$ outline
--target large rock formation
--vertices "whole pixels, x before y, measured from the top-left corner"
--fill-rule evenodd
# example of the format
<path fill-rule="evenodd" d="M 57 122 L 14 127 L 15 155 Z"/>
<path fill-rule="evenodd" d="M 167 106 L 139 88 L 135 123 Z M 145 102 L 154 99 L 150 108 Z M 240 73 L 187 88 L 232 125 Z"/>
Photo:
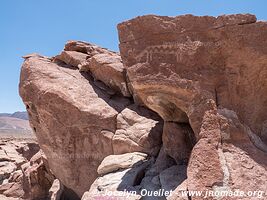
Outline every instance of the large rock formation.
<path fill-rule="evenodd" d="M 74 41 L 68 42 L 60 55 L 50 58 L 34 54 L 26 56 L 22 67 L 20 83 L 20 94 L 27 108 L 31 125 L 42 149 L 46 155 L 52 172 L 62 185 L 55 185 L 54 197 L 63 187 L 73 199 L 80 198 L 86 190 L 83 199 L 92 199 L 92 195 L 102 196 L 106 193 L 126 191 L 133 192 L 132 199 L 155 200 L 203 199 L 205 194 L 197 197 L 183 192 L 196 191 L 211 192 L 207 199 L 229 199 L 229 196 L 214 197 L 221 191 L 266 191 L 267 171 L 267 127 L 267 23 L 256 21 L 256 16 L 243 14 L 216 17 L 199 17 L 188 15 L 173 17 L 166 17 L 150 15 L 135 18 L 118 25 L 121 59 L 119 54 L 89 43 Z M 160 196 L 142 196 L 144 190 L 155 192 L 159 190 L 174 191 Z M 237 196 L 230 199 L 252 199 L 256 196 Z"/>
<path fill-rule="evenodd" d="M 54 174 L 63 184 L 67 188 L 79 197 L 86 191 L 97 177 L 96 171 L 100 162 L 107 156 L 115 153 L 125 153 L 133 151 L 142 151 L 151 154 L 156 155 L 161 145 L 162 124 L 160 118 L 154 113 L 147 109 L 132 105 L 132 100 L 123 96 L 128 96 L 126 84 L 126 78 L 122 84 L 123 69 L 113 73 L 122 74 L 115 77 L 121 77 L 115 83 L 122 83 L 121 88 L 111 81 L 109 86 L 107 79 L 112 80 L 113 74 L 108 69 L 118 66 L 122 69 L 122 64 L 117 54 L 88 43 L 71 41 L 66 44 L 65 49 L 60 55 L 53 58 L 48 58 L 34 54 L 25 56 L 25 61 L 22 67 L 20 85 L 20 93 L 26 106 L 28 112 L 31 125 L 37 137 L 39 143 L 41 147 L 48 159 L 49 165 Z M 103 56 L 109 53 L 109 57 L 115 57 L 108 63 L 94 58 L 99 55 Z M 87 66 L 90 71 L 91 61 L 99 70 L 93 70 L 89 72 L 84 72 Z M 85 64 L 83 70 L 78 70 L 81 62 Z"/>
<path fill-rule="evenodd" d="M 188 15 L 173 17 L 164 17 L 149 15 L 124 22 L 118 25 L 121 55 L 127 70 L 127 74 L 132 92 L 142 103 L 159 113 L 165 121 L 185 122 L 187 115 L 197 137 L 198 136 L 204 112 L 213 106 L 206 102 L 212 99 L 216 105 L 236 111 L 240 119 L 251 128 L 253 132 L 264 138 L 266 134 L 265 128 L 267 116 L 266 112 L 267 88 L 265 87 L 267 75 L 266 68 L 266 42 L 267 34 L 266 22 L 256 22 L 256 17 L 252 15 L 235 15 L 215 17 L 199 17 Z"/>
<path fill-rule="evenodd" d="M 216 17 L 199 17 L 188 15 L 173 17 L 165 17 L 150 15 L 136 18 L 122 23 L 118 25 L 121 55 L 127 71 L 128 83 L 131 92 L 138 103 L 146 106 L 158 113 L 164 119 L 166 127 L 173 123 L 189 123 L 194 131 L 195 139 L 191 137 L 191 141 L 197 141 L 191 154 L 187 171 L 187 190 L 218 190 L 223 189 L 228 190 L 237 188 L 244 191 L 256 189 L 266 191 L 266 187 L 263 183 L 266 179 L 266 151 L 267 89 L 267 26 L 266 22 L 257 22 L 255 16 L 247 14 L 248 15 L 233 15 Z M 183 154 L 185 149 L 180 142 L 191 135 L 179 136 L 182 131 L 178 129 L 172 133 L 178 136 L 172 136 L 166 129 L 163 142 L 167 153 L 177 160 L 179 152 Z M 244 160 L 250 167 L 241 165 L 236 170 L 236 163 Z M 257 176 L 252 185 L 249 179 L 250 173 L 254 173 L 253 177 Z M 174 141 L 167 138 L 179 138 L 175 145 Z"/>

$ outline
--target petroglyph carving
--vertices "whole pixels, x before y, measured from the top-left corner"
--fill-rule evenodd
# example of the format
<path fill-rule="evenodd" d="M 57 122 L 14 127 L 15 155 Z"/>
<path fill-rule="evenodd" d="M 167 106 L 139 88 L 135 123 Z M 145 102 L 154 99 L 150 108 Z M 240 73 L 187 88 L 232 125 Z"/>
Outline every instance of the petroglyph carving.
<path fill-rule="evenodd" d="M 184 54 L 191 56 L 195 54 L 199 47 L 203 46 L 203 43 L 199 41 L 191 41 L 189 38 L 185 43 L 173 42 L 168 42 L 164 44 L 160 45 L 155 45 L 146 47 L 142 52 L 138 54 L 137 59 L 138 62 L 148 62 L 148 63 L 152 62 L 156 60 L 161 62 L 174 64 L 175 63 L 179 63 L 181 60 Z"/>

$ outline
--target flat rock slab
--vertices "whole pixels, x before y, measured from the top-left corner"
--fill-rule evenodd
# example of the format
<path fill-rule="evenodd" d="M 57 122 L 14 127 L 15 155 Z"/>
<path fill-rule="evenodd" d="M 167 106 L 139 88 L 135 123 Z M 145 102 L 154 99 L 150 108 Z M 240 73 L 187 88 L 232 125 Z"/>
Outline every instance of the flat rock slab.
<path fill-rule="evenodd" d="M 146 161 L 147 155 L 143 153 L 135 152 L 131 153 L 128 153 L 120 155 L 111 155 L 106 157 L 101 163 L 97 170 L 98 174 L 100 175 L 104 175 L 108 173 L 123 169 L 131 168 L 134 166 L 139 165 Z"/>

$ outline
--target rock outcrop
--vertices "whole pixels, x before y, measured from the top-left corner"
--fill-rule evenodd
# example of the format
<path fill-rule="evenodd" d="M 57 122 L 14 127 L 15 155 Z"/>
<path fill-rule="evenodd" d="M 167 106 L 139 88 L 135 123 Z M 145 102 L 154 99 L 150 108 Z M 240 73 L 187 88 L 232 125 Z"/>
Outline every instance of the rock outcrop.
<path fill-rule="evenodd" d="M 82 42 L 70 41 L 66 44 L 64 52 L 63 50 L 60 55 L 56 56 L 56 58 L 64 62 L 69 65 L 79 68 L 80 71 L 90 71 L 94 78 L 101 81 L 111 88 L 116 92 L 118 92 L 127 97 L 131 96 L 128 90 L 126 82 L 125 70 L 122 63 L 120 55 L 114 52 L 109 51 L 98 46 Z"/>
<path fill-rule="evenodd" d="M 214 17 L 205 16 L 199 17 L 189 15 L 170 17 L 150 15 L 140 17 L 118 24 L 120 46 L 120 54 L 108 50 L 89 43 L 78 41 L 69 41 L 60 55 L 50 58 L 34 54 L 26 56 L 21 70 L 20 93 L 28 112 L 31 125 L 36 135 L 41 148 L 46 156 L 51 173 L 57 178 L 50 191 L 50 196 L 57 200 L 64 193 L 74 199 L 88 200 L 107 195 L 122 199 L 121 192 L 130 193 L 129 199 L 162 200 L 203 199 L 205 194 L 193 196 L 185 192 L 194 191 L 211 192 L 207 199 L 221 199 L 229 200 L 228 196 L 213 196 L 221 191 L 228 192 L 238 190 L 245 191 L 266 191 L 267 171 L 267 113 L 267 23 L 258 21 L 254 15 L 245 14 Z M 153 193 L 167 191 L 157 196 L 143 195 L 145 190 Z M 255 198 L 250 196 L 233 196 L 234 200 Z"/>
<path fill-rule="evenodd" d="M 24 194 L 23 198 L 28 199 L 44 199 L 49 197 L 49 189 L 50 189 L 55 178 L 53 174 L 51 172 L 45 155 L 43 155 L 42 151 L 40 151 L 32 157 L 29 162 L 25 164 L 21 167 L 22 169 L 23 176 L 22 177 L 22 184 L 24 192 Z"/>
<path fill-rule="evenodd" d="M 188 15 L 173 17 L 164 17 L 151 15 L 140 17 L 118 24 L 121 56 L 126 68 L 129 88 L 135 99 L 139 104 L 144 105 L 158 113 L 165 121 L 165 131 L 163 137 L 163 145 L 167 153 L 177 161 L 181 160 L 181 155 L 188 155 L 187 145 L 196 143 L 191 153 L 187 170 L 187 190 L 233 190 L 237 188 L 244 191 L 253 190 L 267 191 L 263 183 L 266 177 L 259 174 L 266 174 L 266 131 L 267 89 L 266 85 L 267 75 L 267 26 L 266 22 L 257 22 L 255 16 L 247 14 L 215 17 L 199 17 Z M 180 128 L 174 130 L 174 126 L 181 127 L 185 122 L 192 127 L 194 138 L 190 137 L 190 133 L 184 127 L 182 137 Z M 255 173 L 257 184 L 240 184 L 249 182 L 248 167 Z M 237 160 L 246 160 L 250 167 L 236 166 Z M 191 138 L 191 142 L 179 143 L 186 138 Z M 167 127 L 173 130 L 171 134 Z M 254 157 L 255 152 L 258 158 Z"/>
<path fill-rule="evenodd" d="M 236 111 L 240 119 L 251 128 L 253 132 L 264 138 L 267 133 L 263 132 L 266 121 L 266 95 L 267 90 L 265 86 L 267 74 L 266 69 L 266 41 L 267 33 L 266 22 L 256 22 L 256 17 L 252 15 L 235 15 L 215 17 L 199 17 L 188 15 L 173 17 L 164 17 L 149 15 L 124 22 L 118 25 L 121 55 L 127 70 L 127 74 L 132 92 L 141 102 L 153 110 L 157 111 L 165 121 L 185 122 L 187 116 L 196 135 L 199 133 L 204 112 L 212 107 L 208 100 L 213 100 L 216 105 Z"/>
<path fill-rule="evenodd" d="M 50 188 L 54 179 L 54 177 L 49 168 L 47 161 L 45 157 L 40 150 L 39 146 L 34 139 L 29 140 L 23 139 L 17 140 L 19 139 L 1 139 L 1 144 L 0 146 L 1 150 L 0 159 L 1 157 L 0 166 L 1 177 L 0 190 L 1 198 L 18 199 L 47 199 L 49 196 L 48 191 Z"/>
<path fill-rule="evenodd" d="M 116 88 L 104 81 L 112 78 L 113 73 L 104 70 L 118 65 L 122 66 L 117 54 L 88 43 L 71 41 L 66 44 L 64 52 L 54 58 L 49 58 L 34 54 L 26 56 L 21 72 L 20 89 L 20 94 L 26 106 L 28 112 L 31 125 L 37 137 L 39 143 L 42 149 L 47 156 L 50 168 L 57 179 L 61 181 L 63 185 L 79 197 L 87 190 L 97 177 L 97 169 L 102 160 L 108 155 L 138 151 L 156 155 L 161 146 L 161 136 L 163 123 L 159 116 L 146 108 L 141 108 L 133 104 L 132 99 L 124 96 L 126 89 L 118 93 Z M 79 70 L 79 63 L 85 63 L 90 67 L 92 61 L 94 66 L 96 61 L 99 69 L 103 67 L 103 71 L 98 71 L 95 78 L 94 71 L 86 72 Z M 112 58 L 108 64 L 102 60 L 94 60 L 93 56 L 101 56 L 108 54 Z M 87 54 L 87 56 L 77 56 L 72 58 L 73 55 L 80 55 L 80 53 Z M 67 54 L 71 50 L 72 54 Z M 88 70 L 92 69 L 88 66 Z M 126 85 L 126 78 L 124 82 Z"/>

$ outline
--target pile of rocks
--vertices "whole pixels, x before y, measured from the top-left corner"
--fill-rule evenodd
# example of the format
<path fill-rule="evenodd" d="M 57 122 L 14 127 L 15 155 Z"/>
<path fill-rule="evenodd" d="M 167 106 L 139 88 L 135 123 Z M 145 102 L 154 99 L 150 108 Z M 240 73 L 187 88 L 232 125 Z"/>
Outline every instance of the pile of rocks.
<path fill-rule="evenodd" d="M 14 139 L 1 139 L 0 150 L 0 174 L 1 178 L 0 193 L 6 197 L 11 197 L 15 199 L 40 199 L 49 197 L 48 191 L 52 184 L 55 177 L 51 173 L 48 166 L 44 163 L 47 163 L 45 156 L 42 153 L 37 142 L 33 139 L 28 141 L 21 139 L 17 140 L 13 138 Z"/>

